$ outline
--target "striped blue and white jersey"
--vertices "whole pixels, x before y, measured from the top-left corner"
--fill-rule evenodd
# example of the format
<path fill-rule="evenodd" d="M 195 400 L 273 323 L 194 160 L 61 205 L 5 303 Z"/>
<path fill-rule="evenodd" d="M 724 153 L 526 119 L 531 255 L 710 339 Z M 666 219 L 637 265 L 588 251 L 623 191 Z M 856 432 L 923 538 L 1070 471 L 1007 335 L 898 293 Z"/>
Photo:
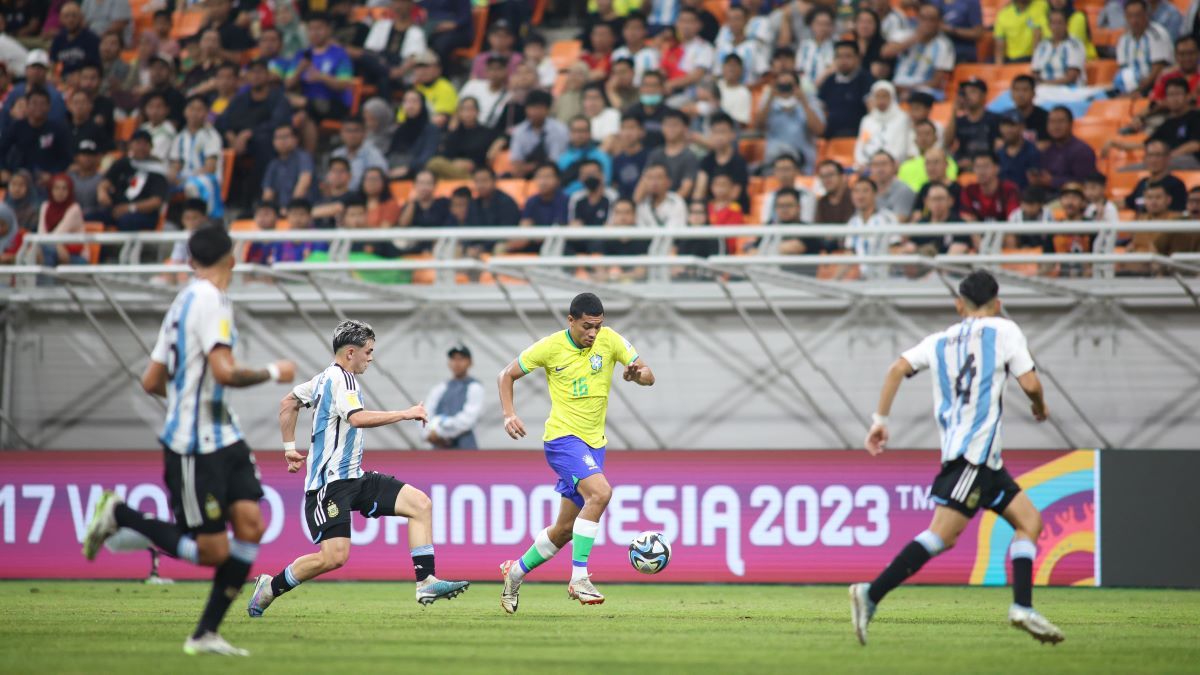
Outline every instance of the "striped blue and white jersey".
<path fill-rule="evenodd" d="M 1148 74 L 1155 63 L 1170 64 L 1174 62 L 1174 46 L 1167 31 L 1152 21 L 1140 37 L 1133 36 L 1128 30 L 1123 33 L 1118 42 L 1116 49 L 1117 60 L 1121 70 L 1119 77 L 1125 81 L 1126 86 L 1134 85 Z"/>
<path fill-rule="evenodd" d="M 1077 69 L 1079 73 L 1075 81 L 1066 83 L 1070 86 L 1081 86 L 1085 84 L 1085 70 L 1086 52 L 1084 46 L 1076 39 L 1068 36 L 1067 39 L 1057 43 L 1051 40 L 1042 40 L 1035 48 L 1032 59 L 1032 70 L 1039 75 L 1042 80 L 1057 80 L 1066 76 L 1070 69 Z"/>
<path fill-rule="evenodd" d="M 830 39 L 820 44 L 811 38 L 802 41 L 795 60 L 796 70 L 811 81 L 816 83 L 821 73 L 833 64 L 834 56 L 834 41 Z"/>
<path fill-rule="evenodd" d="M 663 27 L 672 26 L 677 22 L 678 17 L 681 6 L 681 0 L 652 0 L 650 9 L 647 14 L 647 23 L 651 26 L 659 26 Z"/>
<path fill-rule="evenodd" d="M 742 83 L 748 85 L 755 83 L 769 70 L 770 66 L 768 53 L 765 47 L 755 40 L 751 39 L 746 39 L 737 44 L 727 43 L 718 45 L 715 58 L 717 66 L 721 66 L 730 54 L 737 54 L 742 61 L 744 69 Z"/>
<path fill-rule="evenodd" d="M 306 492 L 319 489 L 328 483 L 339 480 L 360 478 L 363 474 L 361 463 L 364 446 L 364 431 L 351 426 L 349 420 L 352 414 L 363 409 L 362 396 L 354 375 L 334 362 L 326 369 L 310 380 L 295 387 L 292 393 L 304 406 L 313 408 L 312 436 L 307 460 L 308 464 L 305 487 Z"/>
<path fill-rule="evenodd" d="M 956 62 L 956 56 L 953 43 L 943 33 L 939 33 L 929 42 L 916 42 L 900 56 L 893 81 L 897 86 L 914 87 L 928 86 L 938 71 L 953 72 Z"/>
<path fill-rule="evenodd" d="M 612 52 L 611 63 L 627 58 L 633 61 L 634 67 L 634 83 L 640 85 L 643 75 L 647 72 L 660 70 L 661 56 L 659 51 L 647 45 L 643 47 L 634 54 L 627 46 L 623 45 Z"/>
<path fill-rule="evenodd" d="M 223 168 L 223 159 L 222 155 L 223 145 L 220 134 L 210 125 L 206 125 L 195 132 L 190 131 L 186 127 L 177 134 L 171 144 L 167 157 L 168 161 L 181 163 L 180 176 L 185 179 L 195 175 L 203 174 L 206 161 L 210 158 L 214 158 L 218 161 L 213 175 L 222 176 Z"/>
<path fill-rule="evenodd" d="M 225 387 L 216 382 L 208 366 L 208 354 L 218 346 L 234 347 L 237 335 L 233 322 L 232 307 L 228 297 L 208 280 L 193 279 L 176 297 L 163 320 L 151 357 L 152 361 L 165 365 L 170 379 L 167 384 L 167 415 L 159 440 L 172 451 L 182 455 L 209 454 L 243 439 L 236 417 L 227 405 Z"/>
<path fill-rule="evenodd" d="M 1014 322 L 1000 317 L 971 318 L 926 338 L 916 347 L 903 353 L 902 357 L 917 371 L 927 369 L 931 371 L 935 415 L 941 438 L 942 462 L 948 462 L 962 457 L 972 464 L 997 469 L 1002 467 L 1000 430 L 1003 405 L 1002 401 L 1007 375 L 1019 377 L 1034 369 L 1034 363 L 1022 331 Z"/>

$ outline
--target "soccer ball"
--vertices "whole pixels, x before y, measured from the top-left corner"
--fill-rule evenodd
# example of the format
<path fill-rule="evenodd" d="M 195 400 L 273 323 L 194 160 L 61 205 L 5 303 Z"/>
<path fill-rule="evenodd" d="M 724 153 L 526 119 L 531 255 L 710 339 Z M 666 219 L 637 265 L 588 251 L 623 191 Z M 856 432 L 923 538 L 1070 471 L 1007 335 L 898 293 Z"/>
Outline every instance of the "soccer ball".
<path fill-rule="evenodd" d="M 666 568 L 671 558 L 671 547 L 665 536 L 658 532 L 643 532 L 633 539 L 629 546 L 629 557 L 632 567 L 639 572 L 646 574 L 657 574 Z"/>

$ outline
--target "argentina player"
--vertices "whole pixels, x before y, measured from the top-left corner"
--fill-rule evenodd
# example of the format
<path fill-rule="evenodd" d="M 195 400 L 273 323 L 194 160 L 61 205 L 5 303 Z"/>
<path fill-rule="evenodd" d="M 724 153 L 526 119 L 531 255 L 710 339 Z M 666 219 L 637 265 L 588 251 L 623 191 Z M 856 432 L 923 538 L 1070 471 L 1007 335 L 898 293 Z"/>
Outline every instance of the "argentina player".
<path fill-rule="evenodd" d="M 887 416 L 903 379 L 930 368 L 933 381 L 935 415 L 941 438 L 942 468 L 932 485 L 931 498 L 937 505 L 929 528 L 915 537 L 873 582 L 850 585 L 852 619 L 859 642 L 866 645 L 868 625 L 882 597 L 918 571 L 930 559 L 952 546 L 981 506 L 1002 516 L 1016 530 L 1010 549 L 1014 601 L 1008 613 L 1011 624 L 1030 633 L 1038 641 L 1056 643 L 1065 639 L 1062 631 L 1032 608 L 1033 563 L 1042 526 L 1040 513 L 1003 466 L 1000 433 L 1003 391 L 1010 372 L 1032 403 L 1032 413 L 1039 422 L 1048 418 L 1043 392 L 1024 335 L 1015 323 L 999 316 L 998 284 L 990 273 L 978 269 L 961 281 L 955 306 L 963 321 L 927 338 L 899 358 L 888 371 L 865 445 L 871 455 L 882 453 L 888 441 Z"/>
<path fill-rule="evenodd" d="M 275 575 L 259 575 L 247 609 L 249 616 L 258 619 L 275 599 L 307 580 L 342 567 L 350 555 L 352 510 L 372 519 L 395 515 L 407 517 L 410 552 L 417 580 L 416 600 L 425 606 L 441 598 L 452 598 L 466 590 L 470 583 L 436 579 L 432 538 L 432 503 L 424 492 L 389 475 L 362 471 L 364 430 L 408 420 L 428 421 L 428 415 L 422 403 L 402 411 L 367 411 L 355 376 L 364 374 L 374 357 L 375 333 L 367 323 L 348 319 L 337 326 L 332 339 L 334 362 L 310 381 L 300 384 L 280 402 L 279 421 L 289 472 L 298 472 L 307 460 L 305 512 L 312 538 L 320 551 L 302 556 Z M 295 432 L 300 407 L 314 408 L 310 451 L 307 456 L 296 450 Z"/>
<path fill-rule="evenodd" d="M 170 494 L 175 524 L 149 518 L 129 507 L 113 492 L 104 492 L 88 526 L 83 551 L 88 560 L 94 559 L 101 545 L 121 528 L 135 530 L 171 556 L 216 569 L 210 597 L 195 631 L 184 643 L 184 652 L 247 656 L 249 652 L 229 645 L 217 632 L 228 607 L 241 590 L 255 559 L 264 528 L 259 503 L 263 493 L 255 461 L 225 397 L 227 388 L 247 387 L 270 380 L 290 383 L 296 370 L 290 361 L 281 360 L 256 369 L 237 364 L 232 353 L 237 339 L 231 304 L 224 292 L 231 280 L 234 264 L 231 239 L 223 227 L 204 227 L 194 232 L 187 242 L 195 277 L 177 296 L 165 317 L 148 366 L 141 381 L 146 392 L 167 398 L 168 412 L 160 440 L 164 447 L 165 481 Z M 233 526 L 233 537 L 226 535 L 227 522 Z"/>

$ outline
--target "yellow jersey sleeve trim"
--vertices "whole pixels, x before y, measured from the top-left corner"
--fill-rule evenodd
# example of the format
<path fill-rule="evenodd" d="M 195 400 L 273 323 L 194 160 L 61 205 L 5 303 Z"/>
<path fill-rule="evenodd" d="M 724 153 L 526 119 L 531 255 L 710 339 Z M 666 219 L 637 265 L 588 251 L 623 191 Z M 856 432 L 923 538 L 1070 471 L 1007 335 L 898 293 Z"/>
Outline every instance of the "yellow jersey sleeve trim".
<path fill-rule="evenodd" d="M 521 369 L 525 374 L 528 374 L 532 371 L 526 367 L 522 360 L 520 354 L 517 360 L 518 364 Z"/>

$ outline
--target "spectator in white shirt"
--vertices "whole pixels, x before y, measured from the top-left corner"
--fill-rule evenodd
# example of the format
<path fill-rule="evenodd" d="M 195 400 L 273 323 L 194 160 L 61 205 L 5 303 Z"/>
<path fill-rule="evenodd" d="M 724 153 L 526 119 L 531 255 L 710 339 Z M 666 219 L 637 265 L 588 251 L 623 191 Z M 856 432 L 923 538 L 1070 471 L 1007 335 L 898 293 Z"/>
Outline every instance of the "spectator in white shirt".
<path fill-rule="evenodd" d="M 184 111 L 186 126 L 173 139 L 167 157 L 169 163 L 168 182 L 172 185 L 179 185 L 196 175 L 209 175 L 221 178 L 221 170 L 223 143 L 220 135 L 208 122 L 209 107 L 202 96 L 196 95 L 188 98 Z"/>
<path fill-rule="evenodd" d="M 908 115 L 900 108 L 895 86 L 885 80 L 879 80 L 872 85 L 868 99 L 868 114 L 862 118 L 854 153 L 855 169 L 860 171 L 867 167 L 871 158 L 876 152 L 884 151 L 901 163 L 907 158 L 907 149 L 910 131 L 910 121 Z"/>
<path fill-rule="evenodd" d="M 744 127 L 750 125 L 753 99 L 750 89 L 743 84 L 743 76 L 744 66 L 740 58 L 735 54 L 728 54 L 721 65 L 721 78 L 716 82 L 720 96 L 720 109 Z"/>
<path fill-rule="evenodd" d="M 430 419 L 423 432 L 426 440 L 436 449 L 479 449 L 473 430 L 479 421 L 484 405 L 485 393 L 482 384 L 468 374 L 473 361 L 470 350 L 462 344 L 452 346 L 447 355 L 452 378 L 435 386 L 426 397 L 425 402 L 430 414 Z"/>
<path fill-rule="evenodd" d="M 508 78 L 508 61 L 502 56 L 497 55 L 488 59 L 486 66 L 486 79 L 473 79 L 468 81 L 459 92 L 459 99 L 474 98 L 478 104 L 479 114 L 479 123 L 484 126 L 495 128 L 500 123 L 503 111 L 510 97 L 507 86 Z"/>
<path fill-rule="evenodd" d="M 956 60 L 954 44 L 941 30 L 942 15 L 937 6 L 932 4 L 922 4 L 919 10 L 916 30 L 897 41 L 889 41 L 880 52 L 884 58 L 899 58 L 893 81 L 904 97 L 913 91 L 921 91 L 929 94 L 937 100 L 943 100 L 945 85 L 954 69 Z"/>
<path fill-rule="evenodd" d="M 643 76 L 646 72 L 659 70 L 661 59 L 659 51 L 646 42 L 647 28 L 645 16 L 641 13 L 633 12 L 626 17 L 622 32 L 625 44 L 613 51 L 611 59 L 614 63 L 623 58 L 627 58 L 633 61 L 634 67 L 634 85 L 640 85 Z"/>
<path fill-rule="evenodd" d="M 684 199 L 670 189 L 670 178 L 665 166 L 657 163 L 646 167 L 643 174 L 644 197 L 637 207 L 637 227 L 662 228 L 682 228 L 687 226 L 688 212 L 687 205 Z"/>
<path fill-rule="evenodd" d="M 701 25 L 699 13 L 690 7 L 685 7 L 680 10 L 676 29 L 678 40 L 684 51 L 679 63 L 679 69 L 685 74 L 667 81 L 666 86 L 668 94 L 686 92 L 694 85 L 713 71 L 715 64 L 715 51 L 712 45 L 699 36 Z"/>
<path fill-rule="evenodd" d="M 1167 31 L 1151 21 L 1146 0 L 1127 0 L 1124 11 L 1127 29 L 1118 42 L 1116 49 L 1117 60 L 1120 68 L 1113 82 L 1115 90 L 1119 93 L 1146 95 L 1165 66 L 1174 62 L 1173 46 Z"/>
<path fill-rule="evenodd" d="M 801 41 L 796 56 L 796 69 L 817 88 L 834 72 L 834 31 L 835 19 L 833 11 L 823 6 L 817 6 L 809 12 L 807 19 L 811 37 Z"/>
<path fill-rule="evenodd" d="M 744 68 L 743 83 L 748 85 L 756 83 L 769 69 L 768 48 L 748 36 L 745 31 L 748 19 L 746 8 L 739 6 L 729 7 L 726 18 L 726 24 L 730 31 L 730 42 L 717 46 L 716 62 L 722 62 L 730 54 L 736 54 L 741 58 Z"/>

